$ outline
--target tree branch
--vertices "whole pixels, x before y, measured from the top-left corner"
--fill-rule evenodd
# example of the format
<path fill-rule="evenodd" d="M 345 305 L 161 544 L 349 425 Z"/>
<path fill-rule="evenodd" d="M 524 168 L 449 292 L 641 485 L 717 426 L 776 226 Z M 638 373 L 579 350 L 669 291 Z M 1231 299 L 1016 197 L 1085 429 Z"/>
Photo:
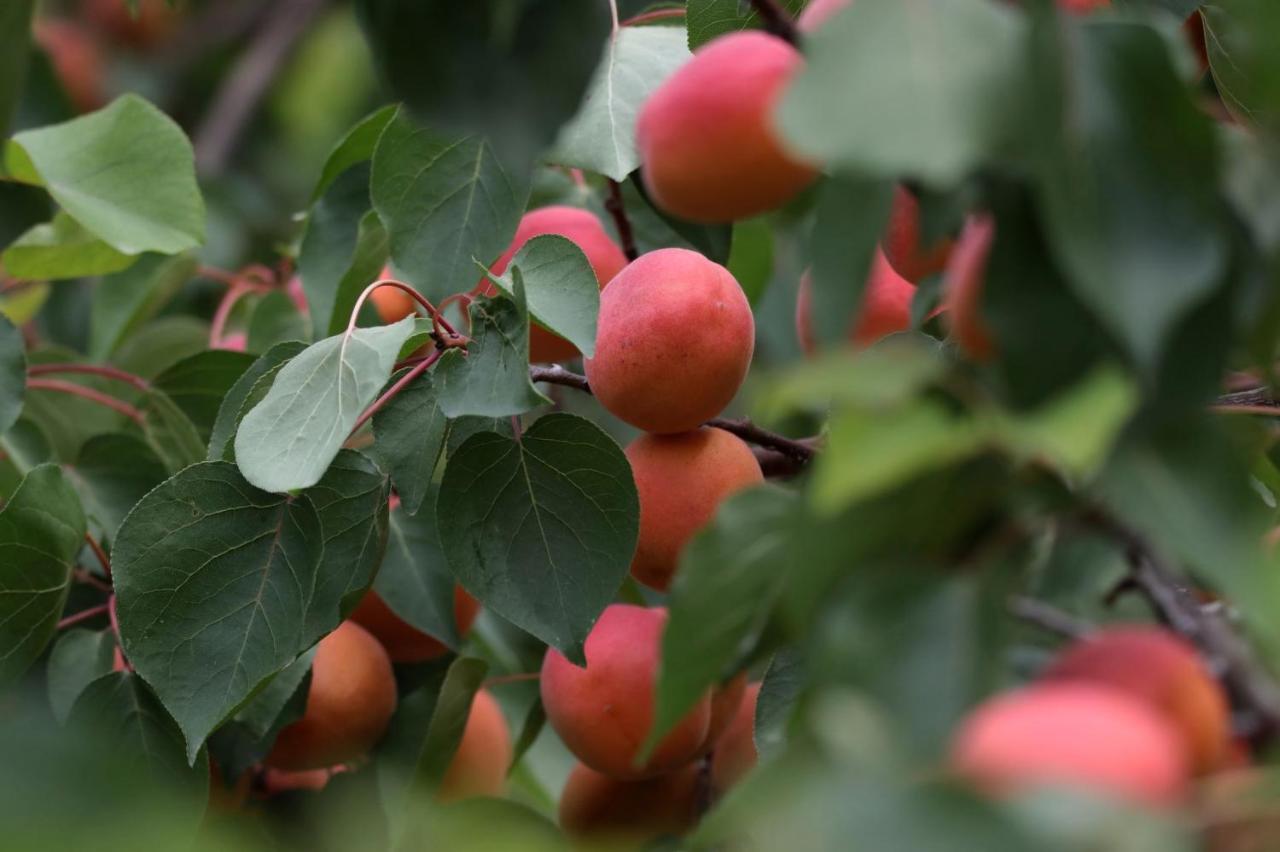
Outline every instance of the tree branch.
<path fill-rule="evenodd" d="M 616 227 L 624 254 L 629 261 L 634 261 L 639 255 L 635 242 L 633 230 L 626 212 L 620 185 L 616 180 L 608 180 L 609 194 L 605 201 L 605 207 L 613 219 Z"/>
<path fill-rule="evenodd" d="M 1008 610 L 1016 617 L 1047 632 L 1067 639 L 1078 640 L 1090 634 L 1095 629 L 1092 625 L 1037 599 L 1017 595 L 1009 597 Z"/>
<path fill-rule="evenodd" d="M 765 30 L 796 47 L 800 46 L 801 39 L 800 34 L 792 18 L 776 0 L 751 0 L 752 5 L 759 16 Z"/>

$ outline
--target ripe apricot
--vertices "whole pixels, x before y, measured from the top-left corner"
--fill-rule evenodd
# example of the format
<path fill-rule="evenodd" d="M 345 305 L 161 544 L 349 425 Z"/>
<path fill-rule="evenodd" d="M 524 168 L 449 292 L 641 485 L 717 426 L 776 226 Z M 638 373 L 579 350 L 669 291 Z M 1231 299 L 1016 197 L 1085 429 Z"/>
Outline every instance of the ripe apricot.
<path fill-rule="evenodd" d="M 963 723 L 952 741 L 951 764 L 958 773 L 997 794 L 1032 784 L 1076 784 L 1148 804 L 1174 804 L 1185 794 L 1189 772 L 1176 730 L 1161 715 L 1142 702 L 1114 688 L 1082 683 L 1047 684 L 1000 695 L 979 706 Z"/>
<path fill-rule="evenodd" d="M 746 672 L 742 672 L 716 687 L 711 694 L 710 717 L 707 736 L 704 746 L 704 752 L 713 748 L 735 719 L 746 695 L 748 686 Z"/>
<path fill-rule="evenodd" d="M 911 326 L 911 306 L 917 287 L 893 269 L 883 251 L 877 250 L 863 294 L 863 300 L 852 323 L 848 339 L 857 346 L 867 346 L 888 335 L 908 330 Z M 805 272 L 801 277 L 796 303 L 796 331 L 802 350 L 810 355 L 817 349 L 812 328 L 812 284 L 809 272 Z"/>
<path fill-rule="evenodd" d="M 105 75 L 105 64 L 100 46 L 82 25 L 73 21 L 44 18 L 36 21 L 33 30 L 34 40 L 47 56 L 59 81 L 75 109 L 80 112 L 90 112 L 104 105 L 106 96 L 103 86 Z"/>
<path fill-rule="evenodd" d="M 498 703 L 488 691 L 481 689 L 474 696 L 462 738 L 437 792 L 438 798 L 444 802 L 478 796 L 498 796 L 503 792 L 507 771 L 514 756 L 509 727 Z"/>
<path fill-rule="evenodd" d="M 655 434 L 688 431 L 718 414 L 731 402 L 746 375 L 754 349 L 754 319 L 745 294 L 728 270 L 693 251 L 672 248 L 649 252 L 627 266 L 602 293 L 595 355 L 584 362 L 591 388 L 603 406 L 614 415 L 636 427 Z"/>
<path fill-rule="evenodd" d="M 713 518 L 720 504 L 733 493 L 763 481 L 760 467 L 751 449 L 739 438 L 723 430 L 710 427 L 700 427 L 696 430 L 668 435 L 645 434 L 633 441 L 625 450 L 637 488 L 640 510 L 640 532 L 630 571 L 637 580 L 655 589 L 663 591 L 668 589 L 684 548 L 695 534 Z"/>
<path fill-rule="evenodd" d="M 716 744 L 712 759 L 712 788 L 721 795 L 736 784 L 755 767 L 758 757 L 754 737 L 756 709 L 762 683 L 756 682 L 747 686 L 742 699 L 731 721 Z"/>
<path fill-rule="evenodd" d="M 537 236 L 553 234 L 568 238 L 582 250 L 593 270 L 601 290 L 627 265 L 626 256 L 605 230 L 598 218 L 590 211 L 567 206 L 558 205 L 536 209 L 523 215 L 510 246 L 490 269 L 496 276 L 504 273 L 517 251 L 529 240 Z M 569 360 L 580 353 L 573 344 L 534 323 L 530 328 L 530 361 L 535 363 Z M 486 279 L 479 288 L 484 295 L 493 295 L 498 289 Z"/>
<path fill-rule="evenodd" d="M 698 818 L 698 791 L 700 766 L 692 764 L 667 774 L 641 780 L 627 781 L 610 777 L 579 763 L 571 771 L 561 795 L 559 807 L 559 821 L 566 834 L 574 837 L 606 842 L 639 843 L 663 836 L 679 836 L 694 826 Z"/>
<path fill-rule="evenodd" d="M 815 31 L 838 12 L 850 5 L 853 0 L 811 0 L 797 19 L 797 26 L 803 32 L 810 33 Z"/>
<path fill-rule="evenodd" d="M 910 282 L 917 282 L 944 269 L 951 251 L 951 240 L 942 239 L 930 245 L 922 245 L 919 203 L 911 192 L 900 185 L 895 191 L 888 224 L 882 242 L 883 250 L 892 268 Z"/>
<path fill-rule="evenodd" d="M 995 238 L 995 222 L 988 214 L 978 214 L 969 218 L 948 261 L 944 285 L 945 301 L 949 318 L 950 335 L 962 352 L 975 361 L 987 361 L 994 355 L 995 345 L 981 313 L 982 294 L 985 285 L 987 261 Z"/>
<path fill-rule="evenodd" d="M 393 663 L 411 663 L 424 662 L 444 655 L 449 649 L 435 638 L 419 630 L 399 617 L 374 590 L 370 589 L 349 617 L 371 633 L 383 646 Z M 454 618 L 460 635 L 467 634 L 478 614 L 481 605 L 460 586 L 454 586 Z"/>
<path fill-rule="evenodd" d="M 744 31 L 718 37 L 695 51 L 694 56 L 654 91 L 642 107 L 637 120 L 637 142 L 643 164 L 643 178 L 651 199 L 662 209 L 678 217 L 697 222 L 728 222 L 768 211 L 784 204 L 813 181 L 817 172 L 785 151 L 773 128 L 773 110 L 785 86 L 803 62 L 801 55 L 785 41 L 759 31 Z"/>
<path fill-rule="evenodd" d="M 541 671 L 541 695 L 549 723 L 577 758 L 593 769 L 619 779 L 634 780 L 667 773 L 687 764 L 697 756 L 706 737 L 710 716 L 710 696 L 705 694 L 660 742 L 646 763 L 637 767 L 636 758 L 652 727 L 655 707 L 655 682 L 661 654 L 661 638 L 667 619 L 666 609 L 614 604 L 606 608 L 585 641 L 586 669 L 573 664 L 557 650 L 548 648 Z"/>
<path fill-rule="evenodd" d="M 1226 758 L 1231 736 L 1229 707 L 1223 689 L 1206 668 L 1194 647 L 1172 632 L 1159 627 L 1133 626 L 1104 629 L 1068 647 L 1049 665 L 1043 676 L 1047 682 L 1077 681 L 1101 684 L 1126 692 L 1150 705 L 1165 716 L 1181 732 L 1190 767 L 1202 773 L 1219 768 Z"/>
<path fill-rule="evenodd" d="M 314 659 L 304 716 L 281 730 L 265 762 L 268 766 L 288 770 L 319 769 L 350 761 L 362 756 L 381 738 L 396 707 L 396 687 L 390 660 L 378 641 L 362 627 L 351 621 L 345 621 L 319 643 Z"/>
<path fill-rule="evenodd" d="M 397 287 L 391 286 L 381 286 L 374 290 L 369 296 L 381 320 L 386 324 L 391 324 L 416 313 L 417 303 L 409 294 Z M 386 278 L 391 277 L 390 269 L 384 269 L 379 277 Z"/>

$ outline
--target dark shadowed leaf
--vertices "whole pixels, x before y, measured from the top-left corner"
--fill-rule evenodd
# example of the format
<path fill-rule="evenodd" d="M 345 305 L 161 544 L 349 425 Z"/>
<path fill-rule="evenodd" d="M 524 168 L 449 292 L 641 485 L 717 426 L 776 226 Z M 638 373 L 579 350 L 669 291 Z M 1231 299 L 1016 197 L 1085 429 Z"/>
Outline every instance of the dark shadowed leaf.
<path fill-rule="evenodd" d="M 47 686 L 50 705 L 54 716 L 60 723 L 65 722 L 76 700 L 89 684 L 111 672 L 114 652 L 116 646 L 113 634 L 109 629 L 95 630 L 77 628 L 64 633 L 54 645 L 49 658 L 47 677 Z"/>
<path fill-rule="evenodd" d="M 249 353 L 260 354 L 279 343 L 293 341 L 310 341 L 312 337 L 310 324 L 306 315 L 300 312 L 290 295 L 277 289 L 263 296 L 254 308 L 248 327 L 246 349 Z"/>
<path fill-rule="evenodd" d="M 761 26 L 760 18 L 751 3 L 738 0 L 690 0 L 686 17 L 688 29 L 688 46 L 690 50 L 696 50 L 705 43 L 721 35 Z M 804 7 L 806 0 L 783 0 L 780 4 L 784 10 L 793 15 L 797 14 Z"/>
<path fill-rule="evenodd" d="M 479 298 L 469 308 L 471 320 L 471 339 L 465 356 L 456 349 L 446 352 L 435 369 L 441 411 L 449 418 L 467 416 L 501 417 L 520 414 L 549 402 L 530 382 L 528 370 L 529 325 L 518 270 L 515 276 L 514 298 Z"/>
<path fill-rule="evenodd" d="M 126 270 L 106 277 L 96 285 L 91 313 L 89 355 L 93 360 L 104 360 L 156 313 L 197 270 L 196 258 L 190 255 L 171 257 L 150 253 Z"/>
<path fill-rule="evenodd" d="M 353 166 L 371 159 L 378 139 L 387 125 L 398 111 L 396 105 L 388 105 L 377 110 L 364 118 L 348 131 L 347 135 L 336 145 L 329 155 L 311 199 L 313 203 L 322 196 L 337 177 Z"/>
<path fill-rule="evenodd" d="M 374 585 L 379 596 L 398 617 L 419 630 L 435 638 L 450 648 L 456 648 L 460 640 L 454 614 L 454 579 L 445 560 L 436 526 L 436 496 L 434 490 L 428 493 L 417 515 L 409 515 L 402 504 L 390 513 L 390 532 L 386 553 Z"/>
<path fill-rule="evenodd" d="M 803 659 L 797 651 L 784 648 L 775 654 L 766 670 L 757 700 L 754 737 L 758 752 L 764 756 L 777 753 L 786 744 L 788 723 L 796 701 L 805 685 L 806 677 Z"/>
<path fill-rule="evenodd" d="M 253 355 L 227 350 L 209 350 L 185 359 L 168 368 L 154 379 L 153 385 L 170 398 L 198 429 L 202 441 L 207 442 L 213 429 L 220 407 L 232 388 L 256 360 Z"/>
<path fill-rule="evenodd" d="M 82 447 L 68 473 L 79 486 L 86 512 L 103 528 L 109 538 L 113 538 L 123 519 L 134 505 L 169 476 L 169 471 L 146 442 L 131 434 L 109 433 L 92 436 Z"/>
<path fill-rule="evenodd" d="M 27 361 L 22 334 L 7 317 L 0 315 L 0 433 L 6 432 L 17 420 L 22 411 L 25 392 Z"/>
<path fill-rule="evenodd" d="M 811 236 L 811 301 L 809 318 L 817 341 L 830 344 L 846 342 L 863 303 L 863 296 L 869 272 L 888 218 L 893 197 L 893 186 L 887 181 L 834 177 L 823 184 L 818 194 L 815 223 Z"/>
<path fill-rule="evenodd" d="M 452 425 L 441 410 L 433 376 L 427 372 L 421 374 L 373 417 L 374 445 L 371 452 L 391 478 L 405 512 L 411 515 L 417 514 L 433 484 L 437 466 L 442 459 L 443 450 Z"/>
<path fill-rule="evenodd" d="M 170 472 L 175 473 L 190 465 L 203 460 L 205 456 L 204 443 L 196 427 L 183 411 L 165 393 L 152 388 L 140 397 L 138 407 L 143 415 L 142 430 L 148 444 Z"/>
<path fill-rule="evenodd" d="M 8 136 L 9 124 L 22 93 L 30 47 L 31 18 L 35 4 L 34 0 L 14 0 L 0 7 L 0 138 Z"/>
<path fill-rule="evenodd" d="M 265 385 L 261 395 L 253 399 L 253 405 L 264 396 L 277 371 L 289 360 L 304 350 L 307 346 L 301 342 L 290 342 L 276 345 L 261 356 L 235 381 L 220 403 L 209 440 L 208 461 L 227 459 L 235 432 L 242 418 L 248 411 L 244 404 L 252 395 L 253 388 L 261 382 Z"/>

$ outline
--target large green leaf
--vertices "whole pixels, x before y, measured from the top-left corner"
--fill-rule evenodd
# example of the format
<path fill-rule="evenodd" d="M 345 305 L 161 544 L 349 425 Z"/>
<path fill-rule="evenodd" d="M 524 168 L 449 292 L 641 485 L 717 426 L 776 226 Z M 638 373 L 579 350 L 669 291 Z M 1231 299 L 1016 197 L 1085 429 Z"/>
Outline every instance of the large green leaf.
<path fill-rule="evenodd" d="M 22 132 L 13 137 L 4 157 L 7 170 L 19 180 L 45 186 L 66 213 L 113 248 L 127 255 L 151 251 L 172 255 L 198 246 L 204 241 L 204 205 L 196 183 L 192 147 L 179 126 L 150 103 L 134 95 L 125 95 L 98 111 L 58 125 Z"/>
<path fill-rule="evenodd" d="M 479 137 L 451 137 L 415 125 L 403 110 L 384 130 L 374 154 L 370 190 L 373 206 L 388 231 L 391 256 L 397 269 L 426 297 L 436 302 L 451 294 L 472 289 L 480 278 L 474 261 L 488 264 L 501 255 L 513 237 L 527 198 L 527 189 L 509 177 L 485 140 Z"/>
<path fill-rule="evenodd" d="M 116 531 L 134 505 L 169 476 L 169 471 L 146 442 L 130 434 L 107 433 L 93 436 L 81 446 L 79 454 L 67 473 L 78 483 L 87 513 L 103 528 L 109 538 L 114 538 Z"/>
<path fill-rule="evenodd" d="M 374 445 L 371 452 L 394 483 L 404 511 L 410 515 L 417 514 L 433 485 L 436 469 L 442 457 L 451 426 L 440 407 L 440 401 L 432 374 L 424 371 L 373 416 Z"/>
<path fill-rule="evenodd" d="M 116 645 L 114 636 L 109 629 L 93 630 L 78 628 L 65 632 L 54 645 L 49 658 L 47 674 L 47 684 L 50 706 L 58 722 L 65 722 L 76 700 L 89 684 L 111 672 Z"/>
<path fill-rule="evenodd" d="M 73 566 L 82 546 L 86 527 L 84 514 L 78 497 L 57 466 L 46 464 L 32 469 L 0 513 L 0 685 L 12 682 L 38 657 L 53 636 L 67 596 Z"/>
<path fill-rule="evenodd" d="M 413 329 L 413 319 L 407 318 L 391 326 L 351 330 L 315 343 L 287 363 L 276 375 L 270 391 L 242 420 L 235 438 L 236 462 L 248 481 L 265 490 L 280 492 L 309 487 L 319 481 L 366 407 L 373 402 L 390 375 L 401 346 Z"/>
<path fill-rule="evenodd" d="M 140 397 L 138 407 L 143 416 L 142 430 L 148 444 L 170 472 L 174 473 L 205 458 L 205 446 L 197 428 L 177 404 L 164 393 L 152 387 Z"/>
<path fill-rule="evenodd" d="M 326 161 L 320 178 L 312 194 L 312 202 L 317 201 L 328 189 L 335 179 L 353 166 L 371 159 L 379 137 L 398 110 L 395 105 L 388 105 L 377 110 L 364 118 L 348 131 L 341 141 L 334 147 Z"/>
<path fill-rule="evenodd" d="M 438 531 L 450 568 L 459 582 L 488 608 L 574 659 L 583 660 L 583 641 L 599 614 L 612 601 L 628 572 L 638 533 L 638 500 L 628 461 L 611 438 L 587 420 L 559 412 L 541 418 L 517 441 L 490 432 L 471 436 L 448 461 L 437 508 Z"/>
<path fill-rule="evenodd" d="M 559 235 L 542 235 L 527 241 L 515 254 L 505 275 L 491 278 L 502 291 L 513 295 L 515 269 L 522 276 L 528 311 L 539 324 L 571 342 L 588 358 L 594 354 L 600 287 L 593 270 L 582 250 L 571 240 Z"/>
<path fill-rule="evenodd" d="M 89 356 L 95 360 L 106 359 L 158 311 L 196 271 L 197 261 L 191 254 L 174 257 L 152 254 L 143 257 L 127 270 L 106 277 L 95 286 L 90 321 Z"/>
<path fill-rule="evenodd" d="M 693 51 L 716 37 L 730 33 L 761 26 L 760 18 L 751 3 L 745 3 L 738 0 L 689 0 L 687 6 L 688 48 Z M 805 6 L 806 0 L 782 0 L 780 5 L 791 14 L 796 14 Z"/>
<path fill-rule="evenodd" d="M 252 405 L 262 398 L 253 393 L 255 386 L 264 383 L 268 389 L 276 374 L 288 360 L 300 353 L 306 348 L 305 344 L 290 342 L 276 345 L 258 358 L 236 381 L 222 399 L 213 425 L 209 443 L 208 461 L 227 459 L 235 432 L 243 416 L 247 413 L 246 402 L 254 397 Z M 264 387 L 262 397 L 267 392 Z"/>
<path fill-rule="evenodd" d="M 441 410 L 451 419 L 467 415 L 499 417 L 524 413 L 549 401 L 530 383 L 528 369 L 528 317 L 518 270 L 513 277 L 515 298 L 480 298 L 470 304 L 471 338 L 465 355 L 456 349 L 445 352 L 435 370 Z"/>
<path fill-rule="evenodd" d="M 570 123 L 563 127 L 550 158 L 555 162 L 596 172 L 621 182 L 641 164 L 634 134 L 638 112 L 648 96 L 690 57 L 683 29 L 674 27 L 624 27 L 615 32 L 596 71 L 581 107 Z"/>
<path fill-rule="evenodd" d="M 390 513 L 390 532 L 386 554 L 374 585 L 379 596 L 398 617 L 451 648 L 456 648 L 460 640 L 454 613 L 454 580 L 444 557 L 436 524 L 436 496 L 430 492 L 422 505 L 423 510 L 414 515 L 408 514 L 403 503 Z"/>
<path fill-rule="evenodd" d="M 33 280 L 55 280 L 109 274 L 125 269 L 135 262 L 136 256 L 119 252 L 87 230 L 64 212 L 58 212 L 51 222 L 35 226 L 23 234 L 3 252 L 4 267 L 11 275 Z"/>
<path fill-rule="evenodd" d="M 240 378 L 257 360 L 247 353 L 224 350 L 208 350 L 185 359 L 166 369 L 153 380 L 153 386 L 164 393 L 190 420 L 199 432 L 202 440 L 208 442 L 222 404 Z"/>

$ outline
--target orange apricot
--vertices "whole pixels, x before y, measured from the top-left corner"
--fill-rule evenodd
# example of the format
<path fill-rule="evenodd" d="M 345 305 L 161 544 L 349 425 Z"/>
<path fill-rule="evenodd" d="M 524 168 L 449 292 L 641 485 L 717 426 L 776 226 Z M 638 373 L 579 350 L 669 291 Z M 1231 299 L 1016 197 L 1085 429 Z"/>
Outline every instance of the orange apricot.
<path fill-rule="evenodd" d="M 985 283 L 987 262 L 995 236 L 995 222 L 987 213 L 969 217 L 948 261 L 944 284 L 944 297 L 949 319 L 948 324 L 951 336 L 961 351 L 974 361 L 987 361 L 994 355 L 995 345 L 981 313 L 981 301 Z"/>
<path fill-rule="evenodd" d="M 370 589 L 349 617 L 371 633 L 382 645 L 393 663 L 417 663 L 439 658 L 448 652 L 448 648 L 435 638 L 419 630 L 399 617 L 374 590 Z M 469 631 L 479 612 L 480 604 L 460 586 L 454 586 L 454 618 L 460 635 L 464 635 Z"/>
<path fill-rule="evenodd" d="M 265 762 L 268 766 L 288 770 L 319 769 L 354 760 L 364 755 L 382 736 L 396 707 L 397 693 L 390 659 L 376 639 L 357 623 L 346 621 L 319 642 L 314 659 L 310 686 L 303 716 L 281 730 Z"/>
<path fill-rule="evenodd" d="M 559 807 L 559 822 L 564 831 L 573 837 L 613 843 L 641 842 L 664 836 L 679 836 L 694 826 L 698 820 L 699 765 L 691 764 L 671 773 L 640 780 L 620 780 L 598 772 L 580 763 L 571 771 L 561 795 Z"/>
<path fill-rule="evenodd" d="M 713 754 L 711 771 L 712 787 L 718 794 L 722 794 L 736 784 L 755 767 L 758 759 L 754 736 L 756 709 L 762 683 L 756 682 L 747 686 L 733 718 L 716 744 Z"/>
<path fill-rule="evenodd" d="M 707 736 L 704 746 L 704 751 L 712 749 L 735 719 L 746 695 L 748 685 L 746 672 L 742 672 L 716 687 L 711 694 L 710 716 Z"/>
<path fill-rule="evenodd" d="M 555 649 L 548 649 L 541 671 L 540 689 L 548 721 L 574 755 L 590 768 L 619 779 L 634 780 L 659 775 L 683 767 L 697 757 L 705 740 L 710 720 L 710 695 L 704 695 L 665 737 L 643 765 L 637 765 L 638 754 L 650 731 L 654 720 L 656 679 L 661 653 L 661 637 L 668 617 L 665 609 L 616 604 L 607 607 L 585 641 L 586 668 L 576 666 Z"/>
<path fill-rule="evenodd" d="M 695 222 L 727 222 L 763 213 L 786 203 L 815 179 L 817 172 L 785 151 L 773 128 L 773 110 L 788 81 L 803 63 L 801 55 L 785 41 L 759 31 L 744 31 L 718 37 L 696 51 L 693 57 L 656 89 L 642 107 L 637 120 L 637 142 L 643 164 L 643 179 L 653 202 L 670 214 Z"/>
<path fill-rule="evenodd" d="M 1132 626 L 1103 629 L 1065 649 L 1045 670 L 1043 677 L 1047 682 L 1076 681 L 1105 685 L 1131 694 L 1164 715 L 1182 734 L 1189 765 L 1202 774 L 1220 767 L 1227 758 L 1231 735 L 1229 706 L 1223 689 L 1206 668 L 1195 648 L 1174 633 L 1160 627 Z"/>
<path fill-rule="evenodd" d="M 608 411 L 637 428 L 656 433 L 672 433 L 690 430 L 718 414 L 732 401 L 747 373 L 754 349 L 754 318 L 744 292 L 728 270 L 693 251 L 671 248 L 646 253 L 624 269 L 601 294 L 595 356 L 585 360 L 586 374 L 594 394 Z"/>
<path fill-rule="evenodd" d="M 1114 688 L 1082 683 L 1045 684 L 997 696 L 978 707 L 961 725 L 952 742 L 951 763 L 956 772 L 996 795 L 1030 785 L 1075 784 L 1147 804 L 1172 805 L 1182 798 L 1187 789 L 1188 769 L 1176 729 L 1146 704 Z"/>
<path fill-rule="evenodd" d="M 474 696 L 462 738 L 438 789 L 437 797 L 445 802 L 479 796 L 499 796 L 503 791 L 508 770 L 513 757 L 513 749 L 509 727 L 498 703 L 488 691 L 481 689 Z"/>
<path fill-rule="evenodd" d="M 631 564 L 631 572 L 637 580 L 657 590 L 667 591 L 684 549 L 692 537 L 713 518 L 720 504 L 735 492 L 763 481 L 761 469 L 750 447 L 734 435 L 718 428 L 700 427 L 692 431 L 666 435 L 645 434 L 633 441 L 625 450 L 637 488 L 640 510 L 640 528 L 636 551 Z"/>
<path fill-rule="evenodd" d="M 104 105 L 107 100 L 103 85 L 105 77 L 105 64 L 100 46 L 82 25 L 73 21 L 44 18 L 36 21 L 33 30 L 34 40 L 47 56 L 59 81 L 75 109 L 80 112 L 90 112 Z"/>
<path fill-rule="evenodd" d="M 882 242 L 883 250 L 892 268 L 910 282 L 917 282 L 944 269 L 951 251 L 951 240 L 942 239 L 930 245 L 922 245 L 919 203 L 911 192 L 900 185 L 895 191 L 888 224 Z"/>
<path fill-rule="evenodd" d="M 883 252 L 877 250 L 863 294 L 863 298 L 847 338 L 855 345 L 861 347 L 868 346 L 886 336 L 911 329 L 911 305 L 917 288 L 894 269 Z M 796 305 L 796 331 L 803 352 L 811 355 L 817 347 L 812 328 L 812 285 L 810 273 L 806 272 L 801 276 Z"/>
<path fill-rule="evenodd" d="M 381 320 L 386 324 L 392 324 L 416 313 L 417 303 L 409 294 L 397 287 L 387 285 L 378 287 L 369 296 Z M 380 274 L 380 278 L 388 278 L 392 277 L 389 269 L 385 269 Z"/>

